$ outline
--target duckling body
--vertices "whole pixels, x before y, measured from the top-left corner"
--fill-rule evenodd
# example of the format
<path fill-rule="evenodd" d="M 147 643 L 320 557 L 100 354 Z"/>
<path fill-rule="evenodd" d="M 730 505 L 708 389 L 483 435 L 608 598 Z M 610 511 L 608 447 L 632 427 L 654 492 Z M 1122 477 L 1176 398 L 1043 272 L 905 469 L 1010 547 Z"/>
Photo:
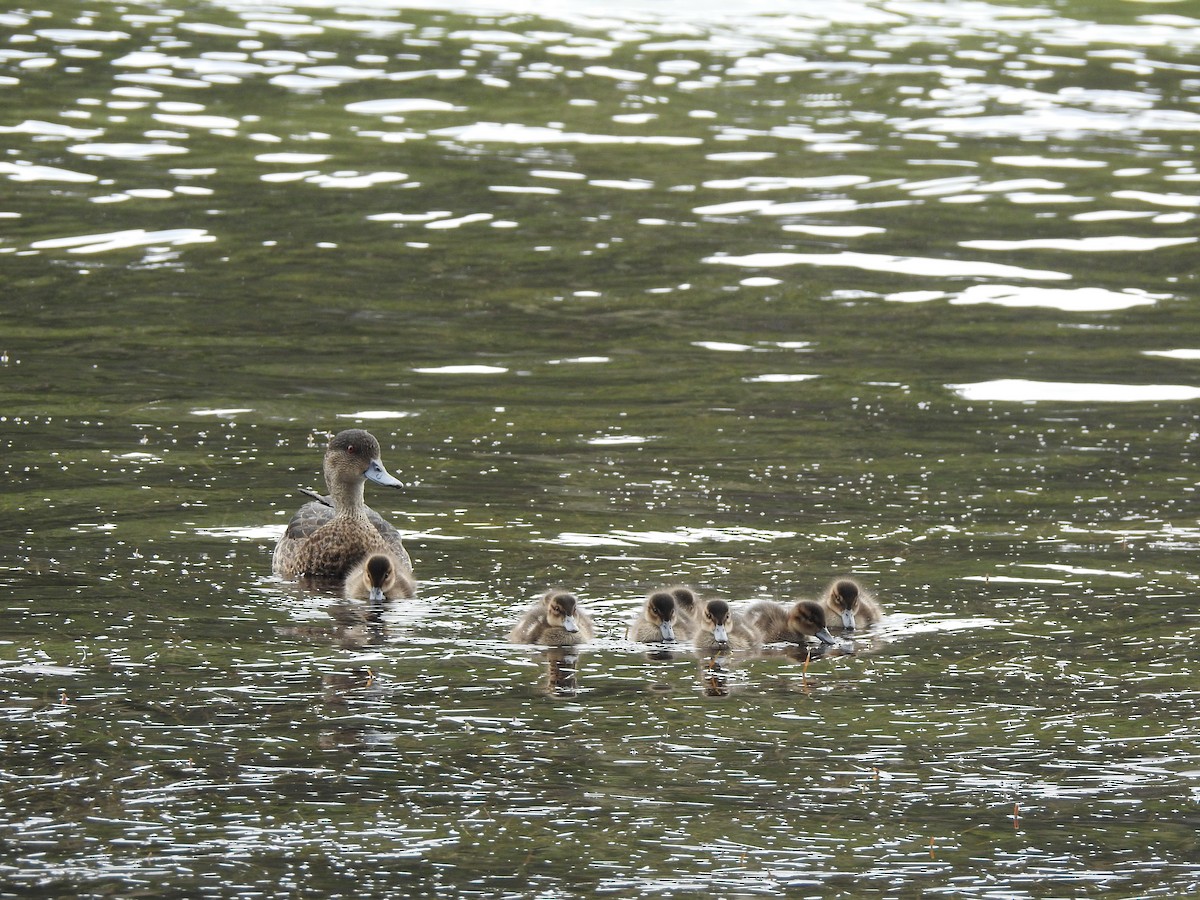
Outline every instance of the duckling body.
<path fill-rule="evenodd" d="M 825 611 L 827 625 L 831 627 L 840 627 L 850 630 L 858 628 L 866 628 L 880 621 L 882 614 L 881 608 L 874 598 L 853 579 L 845 578 L 832 582 L 823 595 L 822 605 Z"/>
<path fill-rule="evenodd" d="M 791 606 L 771 601 L 759 601 L 748 607 L 744 613 L 747 623 L 759 631 L 764 643 L 785 642 L 804 644 L 814 637 L 823 644 L 833 645 L 837 643 L 826 627 L 826 613 L 822 606 L 812 601 L 800 601 Z"/>
<path fill-rule="evenodd" d="M 398 531 L 364 503 L 364 488 L 367 478 L 382 486 L 401 487 L 401 483 L 387 472 L 380 460 L 380 448 L 376 437 L 361 429 L 348 429 L 330 439 L 324 458 L 323 469 L 330 500 L 318 499 L 304 505 L 293 517 L 274 551 L 272 564 L 273 572 L 284 577 L 343 578 L 352 567 L 374 552 L 391 554 L 398 571 L 411 579 L 412 564 Z"/>
<path fill-rule="evenodd" d="M 389 600 L 413 598 L 416 593 L 416 585 L 411 576 L 402 569 L 398 561 L 388 553 L 373 553 L 352 568 L 348 574 L 343 589 L 345 599 L 366 600 L 374 606 Z"/>
<path fill-rule="evenodd" d="M 628 627 L 626 637 L 630 640 L 649 643 L 654 642 L 672 642 L 676 640 L 675 628 L 677 613 L 675 598 L 669 591 L 655 591 L 648 596 L 641 610 Z"/>
<path fill-rule="evenodd" d="M 577 596 L 566 591 L 550 590 L 536 603 L 530 606 L 522 615 L 509 634 L 509 640 L 514 643 L 537 644 L 548 646 L 571 646 L 586 643 L 594 637 L 594 624 L 590 616 L 580 605 Z"/>
<path fill-rule="evenodd" d="M 722 600 L 710 600 L 703 603 L 696 621 L 696 628 L 693 640 L 695 648 L 705 650 L 730 650 L 753 649 L 761 645 L 762 638 L 758 630 L 740 617 L 735 616 L 728 603 Z"/>

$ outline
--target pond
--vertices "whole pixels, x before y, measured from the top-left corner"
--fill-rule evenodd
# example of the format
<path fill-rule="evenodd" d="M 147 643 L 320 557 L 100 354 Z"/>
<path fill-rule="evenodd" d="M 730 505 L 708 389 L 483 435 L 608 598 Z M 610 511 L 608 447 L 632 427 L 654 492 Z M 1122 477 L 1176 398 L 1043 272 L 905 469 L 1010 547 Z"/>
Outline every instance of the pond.
<path fill-rule="evenodd" d="M 1200 22 L 1188 4 L 1083 0 L 612 3 L 444 2 L 46 2 L 0 12 L 0 472 L 6 554 L 0 567 L 0 891 L 4 896 L 715 896 L 1178 897 L 1200 890 L 1200 682 L 1196 504 L 1200 362 L 1197 253 Z M 367 427 L 403 489 L 367 486 L 367 501 L 402 529 L 421 589 L 373 625 L 334 595 L 273 577 L 270 551 L 308 488 L 318 488 L 329 433 Z M 649 590 L 679 582 L 734 604 L 811 597 L 837 576 L 855 576 L 881 599 L 884 622 L 819 659 L 779 647 L 718 657 L 626 641 L 625 628 Z M 506 642 L 516 615 L 550 586 L 575 591 L 596 621 L 597 638 L 574 655 Z"/>

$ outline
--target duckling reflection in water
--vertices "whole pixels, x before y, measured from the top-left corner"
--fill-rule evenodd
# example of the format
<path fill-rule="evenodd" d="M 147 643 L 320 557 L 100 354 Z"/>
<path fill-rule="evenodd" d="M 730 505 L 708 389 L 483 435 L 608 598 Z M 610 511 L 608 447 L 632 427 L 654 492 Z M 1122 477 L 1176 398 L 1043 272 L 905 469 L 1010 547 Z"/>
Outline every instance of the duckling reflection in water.
<path fill-rule="evenodd" d="M 545 650 L 546 666 L 545 691 L 548 695 L 571 697 L 575 696 L 578 690 L 577 677 L 577 665 L 579 656 L 573 647 L 549 647 Z"/>
<path fill-rule="evenodd" d="M 823 594 L 823 604 L 827 624 L 833 626 L 839 625 L 847 630 L 866 628 L 879 622 L 882 617 L 881 608 L 874 598 L 853 579 L 845 578 L 833 581 Z"/>
<path fill-rule="evenodd" d="M 588 642 L 594 637 L 594 626 L 591 616 L 583 609 L 575 595 L 562 590 L 549 590 L 543 597 L 524 612 L 509 634 L 509 640 L 514 643 L 535 644 L 550 646 L 572 646 Z"/>
<path fill-rule="evenodd" d="M 384 604 L 388 601 L 401 598 L 410 599 L 416 595 L 416 584 L 409 573 L 405 571 L 394 557 L 386 553 L 376 553 L 369 556 L 350 570 L 343 587 L 343 596 L 348 600 L 366 600 L 369 606 L 368 618 L 376 620 L 381 617 Z"/>
<path fill-rule="evenodd" d="M 764 643 L 786 642 L 805 645 L 814 637 L 823 644 L 832 646 L 838 644 L 826 627 L 826 613 L 820 605 L 812 601 L 799 601 L 789 608 L 784 604 L 772 601 L 760 601 L 750 605 L 745 611 L 746 622 L 760 632 Z"/>
<path fill-rule="evenodd" d="M 666 590 L 650 593 L 639 613 L 628 626 L 626 635 L 629 640 L 647 643 L 676 641 L 675 625 L 677 617 L 675 597 Z"/>
<path fill-rule="evenodd" d="M 761 645 L 762 639 L 758 630 L 741 618 L 735 615 L 728 603 L 722 600 L 711 600 L 704 602 L 699 616 L 696 622 L 696 629 L 693 641 L 695 648 L 703 650 L 731 650 L 754 649 Z"/>

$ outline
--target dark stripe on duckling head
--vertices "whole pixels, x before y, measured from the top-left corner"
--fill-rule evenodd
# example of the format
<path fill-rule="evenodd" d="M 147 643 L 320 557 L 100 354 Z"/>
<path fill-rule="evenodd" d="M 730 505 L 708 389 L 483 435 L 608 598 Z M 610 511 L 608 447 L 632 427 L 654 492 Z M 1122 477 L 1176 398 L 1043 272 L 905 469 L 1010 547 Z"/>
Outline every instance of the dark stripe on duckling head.
<path fill-rule="evenodd" d="M 714 624 L 723 625 L 727 623 L 730 615 L 730 607 L 724 600 L 711 600 L 706 604 L 705 611 L 706 618 L 711 620 Z"/>
<path fill-rule="evenodd" d="M 549 616 L 553 619 L 561 620 L 575 616 L 578 601 L 575 595 L 568 592 L 559 591 L 559 592 L 552 591 L 547 593 L 545 600 Z"/>
<path fill-rule="evenodd" d="M 860 590 L 856 582 L 847 579 L 838 581 L 834 586 L 831 592 L 831 598 L 838 607 L 845 610 L 852 610 L 858 602 Z"/>
<path fill-rule="evenodd" d="M 377 554 L 372 556 L 367 560 L 366 567 L 367 576 L 370 583 L 375 586 L 383 586 L 392 575 L 392 567 L 391 560 L 386 556 Z"/>
<path fill-rule="evenodd" d="M 807 634 L 814 634 L 825 627 L 825 612 L 817 603 L 810 601 L 800 601 L 795 604 L 792 610 L 791 615 L 795 629 Z"/>
<path fill-rule="evenodd" d="M 675 598 L 669 592 L 661 591 L 653 594 L 649 597 L 647 605 L 650 620 L 656 624 L 672 621 L 675 617 L 676 609 Z"/>

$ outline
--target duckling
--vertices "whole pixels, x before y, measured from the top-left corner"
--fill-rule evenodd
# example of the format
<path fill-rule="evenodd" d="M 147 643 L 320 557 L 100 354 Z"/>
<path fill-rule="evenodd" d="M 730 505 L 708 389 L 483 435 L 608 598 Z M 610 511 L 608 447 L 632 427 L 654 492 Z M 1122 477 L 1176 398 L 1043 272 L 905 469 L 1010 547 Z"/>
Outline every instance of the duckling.
<path fill-rule="evenodd" d="M 540 600 L 525 611 L 509 634 L 509 641 L 516 643 L 561 646 L 577 645 L 590 641 L 594 634 L 594 625 L 590 615 L 580 606 L 577 596 L 566 591 L 550 590 Z"/>
<path fill-rule="evenodd" d="M 746 621 L 759 631 L 765 643 L 786 642 L 804 645 L 810 637 L 816 637 L 822 644 L 833 645 L 837 643 L 826 627 L 826 611 L 818 604 L 812 601 L 799 601 L 790 607 L 773 601 L 759 601 L 748 607 L 745 612 Z"/>
<path fill-rule="evenodd" d="M 757 629 L 733 614 L 728 603 L 722 600 L 709 600 L 703 604 L 697 623 L 694 639 L 694 646 L 699 649 L 708 650 L 727 650 L 750 649 L 758 647 L 763 641 Z"/>
<path fill-rule="evenodd" d="M 410 599 L 416 595 L 416 585 L 411 576 L 402 570 L 394 557 L 386 553 L 373 553 L 349 571 L 343 589 L 344 598 L 352 600 L 367 600 L 373 607 L 380 605 L 385 601 L 401 598 Z"/>
<path fill-rule="evenodd" d="M 832 582 L 823 595 L 823 604 L 827 623 L 833 625 L 840 624 L 844 629 L 866 628 L 880 621 L 882 614 L 880 606 L 871 595 L 852 579 L 844 578 Z"/>
<path fill-rule="evenodd" d="M 703 601 L 690 586 L 682 585 L 675 585 L 662 589 L 671 594 L 675 601 L 676 611 L 675 632 L 681 639 L 690 640 L 696 629 L 696 625 L 702 611 Z"/>
<path fill-rule="evenodd" d="M 637 617 L 628 625 L 627 638 L 634 641 L 645 642 L 674 642 L 676 638 L 674 629 L 676 617 L 676 604 L 674 596 L 669 591 L 656 591 L 649 595 Z"/>
<path fill-rule="evenodd" d="M 397 571 L 411 579 L 412 564 L 397 529 L 364 504 L 364 486 L 367 479 L 384 486 L 402 488 L 402 483 L 387 472 L 380 459 L 380 444 L 373 435 L 363 429 L 350 429 L 338 433 L 329 441 L 324 456 L 323 471 L 330 499 L 318 498 L 302 506 L 293 517 L 273 553 L 272 568 L 274 573 L 289 578 L 343 578 L 351 567 L 373 552 L 388 552 L 395 558 Z"/>

